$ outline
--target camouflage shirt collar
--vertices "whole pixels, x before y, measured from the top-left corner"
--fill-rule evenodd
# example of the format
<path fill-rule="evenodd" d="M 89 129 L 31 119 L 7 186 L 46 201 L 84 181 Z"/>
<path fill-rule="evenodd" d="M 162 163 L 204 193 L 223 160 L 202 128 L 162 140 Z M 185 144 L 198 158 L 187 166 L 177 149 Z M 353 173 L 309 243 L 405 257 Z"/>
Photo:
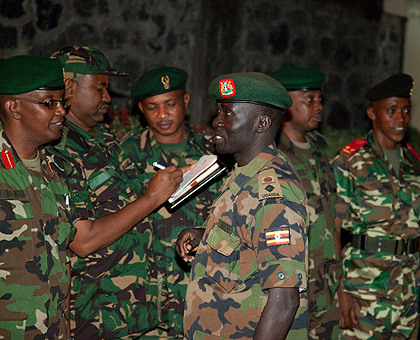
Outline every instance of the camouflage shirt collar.
<path fill-rule="evenodd" d="M 244 187 L 248 181 L 254 177 L 265 165 L 267 163 L 275 157 L 276 157 L 278 153 L 276 148 L 275 141 L 267 147 L 257 156 L 249 163 L 243 167 L 239 167 L 235 164 L 234 174 L 235 178 L 229 185 L 230 189 L 234 195 L 238 194 L 242 187 Z"/>
<path fill-rule="evenodd" d="M 141 143 L 140 147 L 146 151 L 146 152 L 160 148 L 160 147 L 152 130 L 149 125 L 141 134 Z M 199 145 L 200 143 L 198 138 L 198 134 L 193 130 L 187 122 L 185 122 L 185 128 L 188 132 L 187 139 L 189 147 L 190 148 L 192 147 L 198 150 L 202 149 Z"/>

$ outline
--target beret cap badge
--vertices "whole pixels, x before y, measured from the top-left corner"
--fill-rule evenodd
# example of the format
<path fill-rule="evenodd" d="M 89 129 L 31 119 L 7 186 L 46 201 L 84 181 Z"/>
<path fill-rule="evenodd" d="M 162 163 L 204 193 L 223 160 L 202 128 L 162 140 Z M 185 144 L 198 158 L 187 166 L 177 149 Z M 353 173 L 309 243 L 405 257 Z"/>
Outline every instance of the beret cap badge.
<path fill-rule="evenodd" d="M 229 78 L 227 79 L 222 79 L 219 81 L 219 85 L 220 93 L 222 97 L 230 97 L 235 95 L 236 94 L 235 85 L 233 79 Z"/>
<path fill-rule="evenodd" d="M 166 91 L 167 90 L 170 88 L 170 79 L 168 75 L 164 75 L 166 76 L 162 76 L 161 81 L 163 85 L 163 87 Z"/>

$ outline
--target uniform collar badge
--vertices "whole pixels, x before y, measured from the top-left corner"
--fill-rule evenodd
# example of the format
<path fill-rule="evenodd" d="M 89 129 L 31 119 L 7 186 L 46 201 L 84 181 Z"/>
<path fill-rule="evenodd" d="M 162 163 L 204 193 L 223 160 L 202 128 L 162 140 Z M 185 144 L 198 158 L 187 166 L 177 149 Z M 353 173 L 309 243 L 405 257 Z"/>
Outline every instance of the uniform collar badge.
<path fill-rule="evenodd" d="M 163 87 L 166 91 L 167 90 L 170 88 L 170 79 L 168 75 L 164 75 L 166 76 L 162 76 L 161 81 L 163 85 Z"/>
<path fill-rule="evenodd" d="M 6 169 L 14 168 L 16 166 L 13 158 L 11 152 L 6 149 L 3 149 L 1 152 L 1 156 Z"/>
<path fill-rule="evenodd" d="M 222 97 L 230 97 L 235 96 L 236 92 L 235 84 L 233 80 L 234 79 L 228 78 L 226 79 L 221 79 L 219 82 L 219 90 Z"/>

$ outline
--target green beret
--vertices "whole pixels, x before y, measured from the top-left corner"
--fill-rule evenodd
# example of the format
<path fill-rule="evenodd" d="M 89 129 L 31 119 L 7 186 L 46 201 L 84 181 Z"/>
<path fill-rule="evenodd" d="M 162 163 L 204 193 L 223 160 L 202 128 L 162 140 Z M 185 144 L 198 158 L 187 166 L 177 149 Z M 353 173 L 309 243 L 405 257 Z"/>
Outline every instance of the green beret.
<path fill-rule="evenodd" d="M 64 81 L 63 70 L 60 63 L 56 60 L 45 57 L 25 55 L 20 55 L 4 60 L 0 63 L 0 94 L 18 94 L 30 92 L 36 90 L 60 90 L 64 89 Z"/>
<path fill-rule="evenodd" d="M 158 67 L 143 74 L 136 82 L 131 92 L 132 98 L 138 101 L 141 101 L 149 97 L 168 92 L 174 91 L 180 89 L 185 88 L 186 81 L 188 76 L 188 73 L 178 68 L 170 67 Z"/>
<path fill-rule="evenodd" d="M 278 81 L 267 75 L 255 72 L 248 73 L 233 73 L 220 76 L 212 81 L 209 87 L 208 92 L 211 97 L 214 98 L 219 102 L 246 102 L 275 108 L 276 109 L 285 109 L 291 107 L 292 103 L 292 99 L 286 90 Z"/>
<path fill-rule="evenodd" d="M 325 79 L 325 75 L 321 72 L 316 70 L 297 66 L 291 65 L 293 66 L 287 66 L 268 74 L 282 84 L 288 91 L 301 90 L 321 90 L 323 83 Z"/>
<path fill-rule="evenodd" d="M 365 98 L 371 101 L 375 101 L 384 99 L 392 97 L 410 98 L 412 94 L 414 85 L 413 78 L 406 74 L 400 73 L 392 76 L 388 78 L 384 81 L 370 89 L 365 95 Z"/>
<path fill-rule="evenodd" d="M 57 58 L 61 63 L 65 72 L 65 78 L 70 79 L 77 78 L 78 76 L 99 74 L 104 75 L 109 75 L 124 76 L 129 74 L 111 69 L 109 62 L 103 53 L 93 47 L 85 46 L 66 46 L 52 55 L 51 58 Z"/>

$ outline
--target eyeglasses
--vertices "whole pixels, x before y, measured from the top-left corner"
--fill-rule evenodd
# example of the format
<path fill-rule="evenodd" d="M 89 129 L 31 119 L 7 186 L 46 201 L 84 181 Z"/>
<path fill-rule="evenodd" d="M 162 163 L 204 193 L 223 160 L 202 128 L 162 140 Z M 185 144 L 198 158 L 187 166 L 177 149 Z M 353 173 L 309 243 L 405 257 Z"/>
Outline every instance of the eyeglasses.
<path fill-rule="evenodd" d="M 50 110 L 54 110 L 59 108 L 59 107 L 60 102 L 62 106 L 65 110 L 66 109 L 70 106 L 70 98 L 63 99 L 57 100 L 51 100 L 53 99 L 43 102 L 38 102 L 38 101 L 25 98 L 13 98 L 11 99 L 17 100 L 21 100 L 26 102 L 33 103 L 41 105 L 43 105 L 49 109 Z"/>

